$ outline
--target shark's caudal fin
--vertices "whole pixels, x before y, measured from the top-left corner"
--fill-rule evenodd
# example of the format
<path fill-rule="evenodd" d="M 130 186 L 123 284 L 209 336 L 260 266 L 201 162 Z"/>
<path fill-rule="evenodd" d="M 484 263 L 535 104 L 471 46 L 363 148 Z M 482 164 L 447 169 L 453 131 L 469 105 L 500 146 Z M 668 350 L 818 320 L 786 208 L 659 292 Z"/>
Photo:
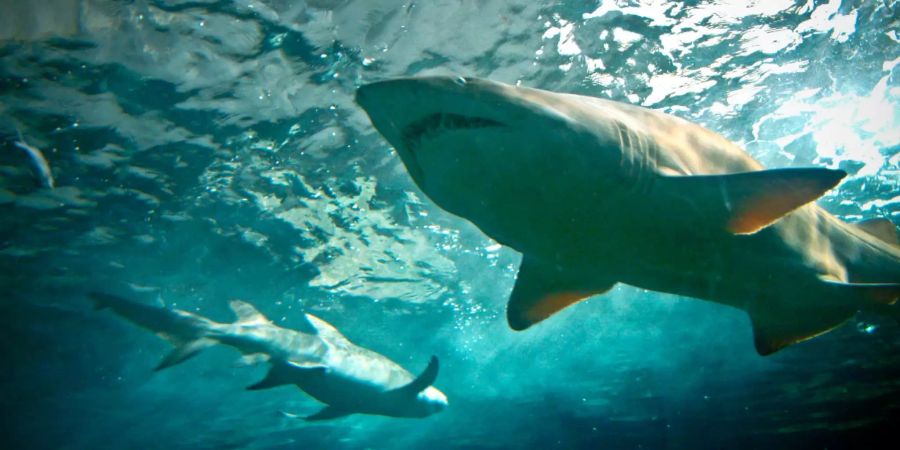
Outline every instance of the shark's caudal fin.
<path fill-rule="evenodd" d="M 88 295 L 93 302 L 95 309 L 110 309 L 116 314 L 135 324 L 150 330 L 171 343 L 174 347 L 154 370 L 161 370 L 182 362 L 196 355 L 204 349 L 216 344 L 216 340 L 208 336 L 212 322 L 205 318 L 188 312 L 157 306 L 153 306 L 133 301 L 111 294 L 99 292 L 92 292 Z"/>
<path fill-rule="evenodd" d="M 845 171 L 817 168 L 789 168 L 720 175 L 679 176 L 664 176 L 660 178 L 657 187 L 663 202 L 659 207 L 682 209 L 672 212 L 665 217 L 682 217 L 692 222 L 686 225 L 710 224 L 736 234 L 751 234 L 769 225 L 797 208 L 815 200 L 840 182 L 846 175 Z"/>
<path fill-rule="evenodd" d="M 509 326 L 515 330 L 522 330 L 547 318 L 570 305 L 594 295 L 600 294 L 609 290 L 615 285 L 615 281 L 609 281 L 605 283 L 594 283 L 603 287 L 586 288 L 573 286 L 561 280 L 560 274 L 554 268 L 538 263 L 526 254 L 522 260 L 517 277 L 507 308 L 507 317 Z"/>

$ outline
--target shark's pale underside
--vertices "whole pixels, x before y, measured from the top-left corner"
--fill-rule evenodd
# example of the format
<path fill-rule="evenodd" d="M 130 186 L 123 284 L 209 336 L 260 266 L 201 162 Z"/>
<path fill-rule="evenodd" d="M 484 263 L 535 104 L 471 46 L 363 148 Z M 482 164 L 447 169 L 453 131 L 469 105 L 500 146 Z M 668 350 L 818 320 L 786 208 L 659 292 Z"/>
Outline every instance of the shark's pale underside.
<path fill-rule="evenodd" d="M 388 80 L 359 87 L 356 98 L 377 129 L 396 150 L 414 181 L 438 206 L 475 224 L 491 238 L 524 254 L 508 307 L 508 322 L 513 329 L 524 329 L 579 300 L 605 292 L 619 282 L 646 289 L 703 299 L 740 308 L 750 314 L 757 352 L 767 354 L 825 332 L 841 324 L 862 308 L 895 314 L 894 304 L 900 295 L 900 252 L 895 225 L 883 218 L 855 224 L 844 223 L 812 202 L 844 178 L 844 171 L 821 168 L 791 168 L 767 170 L 734 143 L 697 124 L 653 110 L 597 98 L 544 91 L 478 79 L 455 77 L 423 77 Z"/>
<path fill-rule="evenodd" d="M 216 344 L 231 346 L 244 354 L 243 361 L 247 364 L 267 362 L 272 366 L 265 378 L 247 389 L 255 390 L 293 384 L 328 406 L 305 419 L 310 420 L 331 419 L 357 413 L 402 417 L 426 417 L 447 407 L 447 397 L 432 385 L 438 374 L 438 361 L 434 356 L 423 373 L 416 377 L 387 357 L 353 344 L 330 324 L 310 314 L 305 315 L 310 333 L 278 327 L 247 302 L 234 300 L 229 304 L 239 320 L 232 323 L 219 323 L 198 315 L 185 311 L 143 304 L 105 293 L 91 293 L 97 308 L 109 308 L 118 315 L 157 334 L 176 346 L 160 363 L 157 370 L 177 364 Z"/>

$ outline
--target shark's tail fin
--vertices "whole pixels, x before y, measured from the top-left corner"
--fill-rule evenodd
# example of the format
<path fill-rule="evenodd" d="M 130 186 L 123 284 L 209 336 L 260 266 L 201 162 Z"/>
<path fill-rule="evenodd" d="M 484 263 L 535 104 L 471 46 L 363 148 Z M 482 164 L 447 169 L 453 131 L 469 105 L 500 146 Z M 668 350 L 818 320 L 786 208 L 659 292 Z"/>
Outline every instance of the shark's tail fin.
<path fill-rule="evenodd" d="M 217 343 L 214 333 L 217 324 L 206 318 L 189 312 L 160 306 L 153 306 L 132 301 L 115 295 L 98 292 L 91 292 L 89 296 L 97 310 L 104 309 L 110 309 L 115 313 L 129 321 L 147 329 L 170 342 L 175 347 L 159 364 L 154 370 L 160 370 L 180 363 L 196 355 L 202 350 Z"/>

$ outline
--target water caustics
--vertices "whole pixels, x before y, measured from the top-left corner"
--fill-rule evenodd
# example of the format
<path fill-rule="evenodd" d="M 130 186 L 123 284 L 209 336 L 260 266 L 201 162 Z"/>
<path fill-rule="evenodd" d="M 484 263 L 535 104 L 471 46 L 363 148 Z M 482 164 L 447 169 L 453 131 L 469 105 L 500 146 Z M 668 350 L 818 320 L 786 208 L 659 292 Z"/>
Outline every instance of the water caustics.
<path fill-rule="evenodd" d="M 511 120 L 461 109 L 407 124 L 395 141 L 415 149 L 411 163 L 382 138 L 355 99 L 359 86 L 410 76 L 451 76 L 450 81 L 477 84 L 479 79 L 622 102 L 663 112 L 716 131 L 766 168 L 817 168 L 847 175 L 815 203 L 846 224 L 887 218 L 896 225 L 900 208 L 900 40 L 895 1 L 596 1 L 590 2 L 345 0 L 153 1 L 58 0 L 35 2 L 13 0 L 0 6 L 0 253 L 4 353 L 9 359 L 1 393 L 12 418 L 1 430 L 8 448 L 136 448 L 150 442 L 182 448 L 597 448 L 727 447 L 737 442 L 754 448 L 863 445 L 896 414 L 899 329 L 892 318 L 866 311 L 849 319 L 851 324 L 762 358 L 754 350 L 754 325 L 743 311 L 618 283 L 601 297 L 569 306 L 522 332 L 509 330 L 506 307 L 522 265 L 522 255 L 452 213 L 428 192 L 434 157 L 425 147 L 470 133 L 499 136 L 513 131 Z M 173 308 L 227 321 L 229 298 L 248 299 L 284 328 L 302 329 L 305 312 L 326 318 L 363 348 L 373 348 L 402 367 L 420 368 L 433 353 L 442 361 L 439 384 L 452 406 L 421 421 L 360 415 L 312 424 L 282 418 L 277 409 L 305 417 L 320 411 L 321 403 L 286 387 L 250 393 L 234 388 L 262 380 L 263 367 L 230 368 L 235 354 L 217 347 L 166 371 L 151 371 L 166 344 L 107 315 L 87 311 L 84 291 L 109 289 L 148 303 L 158 296 Z M 630 155 L 629 192 L 651 190 L 657 149 L 623 122 L 611 130 L 622 144 L 643 150 Z M 16 131 L 42 152 L 55 187 L 40 186 Z M 842 282 L 891 282 L 885 278 L 822 270 Z M 535 190 L 508 208 L 532 208 L 548 201 Z M 572 174 L 555 171 L 540 182 L 558 184 Z M 832 242 L 824 238 L 807 243 L 825 255 Z M 752 286 L 765 299 L 778 293 Z M 489 180 L 491 165 L 477 168 Z M 603 219 L 625 220 L 608 210 Z"/>

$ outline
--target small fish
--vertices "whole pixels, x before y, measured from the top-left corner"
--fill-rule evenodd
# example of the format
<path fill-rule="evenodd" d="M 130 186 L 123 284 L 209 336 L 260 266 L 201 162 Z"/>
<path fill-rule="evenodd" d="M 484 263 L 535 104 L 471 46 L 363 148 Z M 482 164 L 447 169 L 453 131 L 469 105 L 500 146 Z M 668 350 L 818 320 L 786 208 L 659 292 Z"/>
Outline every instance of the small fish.
<path fill-rule="evenodd" d="M 27 143 L 22 136 L 21 131 L 17 129 L 19 140 L 14 142 L 15 146 L 22 150 L 28 155 L 30 166 L 35 177 L 40 186 L 50 189 L 55 188 L 55 183 L 50 166 L 40 149 L 37 148 Z"/>

